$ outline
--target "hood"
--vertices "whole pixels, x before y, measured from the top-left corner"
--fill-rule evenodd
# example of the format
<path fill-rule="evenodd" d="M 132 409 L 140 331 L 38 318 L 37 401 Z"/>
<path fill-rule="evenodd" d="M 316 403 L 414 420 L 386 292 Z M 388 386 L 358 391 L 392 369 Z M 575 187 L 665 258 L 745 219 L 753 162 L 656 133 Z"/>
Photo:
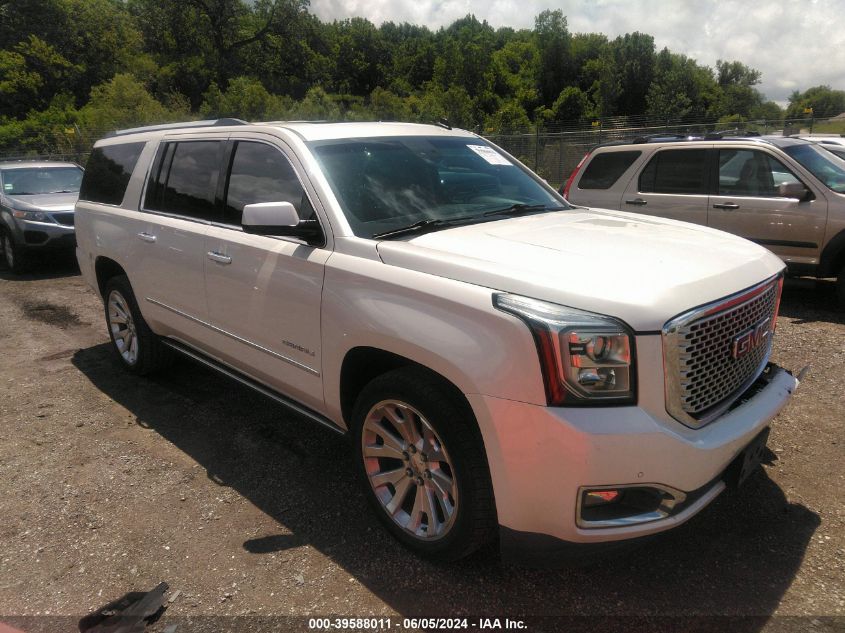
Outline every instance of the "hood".
<path fill-rule="evenodd" d="M 377 248 L 382 261 L 388 264 L 616 317 L 638 331 L 658 331 L 668 319 L 687 310 L 745 289 L 780 272 L 784 264 L 767 250 L 744 239 L 720 231 L 676 221 L 622 212 L 580 208 L 569 211 L 520 217 L 433 232 L 404 241 L 381 241 Z"/>
<path fill-rule="evenodd" d="M 62 212 L 73 211 L 75 203 L 78 198 L 78 192 L 71 193 L 55 193 L 7 196 L 6 197 L 13 207 L 22 210 L 34 210 L 52 212 Z"/>

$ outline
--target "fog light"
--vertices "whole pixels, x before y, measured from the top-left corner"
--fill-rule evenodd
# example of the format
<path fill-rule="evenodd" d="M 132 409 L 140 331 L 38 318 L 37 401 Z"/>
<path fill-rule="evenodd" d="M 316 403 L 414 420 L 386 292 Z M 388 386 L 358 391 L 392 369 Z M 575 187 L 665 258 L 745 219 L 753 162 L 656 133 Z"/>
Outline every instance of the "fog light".
<path fill-rule="evenodd" d="M 580 528 L 591 528 L 618 527 L 655 521 L 671 515 L 680 510 L 687 497 L 686 493 L 656 484 L 650 485 L 625 485 L 612 488 L 582 488 L 579 492 L 577 522 Z"/>
<path fill-rule="evenodd" d="M 583 499 L 583 507 L 593 507 L 614 502 L 621 496 L 618 490 L 591 490 L 585 492 Z"/>

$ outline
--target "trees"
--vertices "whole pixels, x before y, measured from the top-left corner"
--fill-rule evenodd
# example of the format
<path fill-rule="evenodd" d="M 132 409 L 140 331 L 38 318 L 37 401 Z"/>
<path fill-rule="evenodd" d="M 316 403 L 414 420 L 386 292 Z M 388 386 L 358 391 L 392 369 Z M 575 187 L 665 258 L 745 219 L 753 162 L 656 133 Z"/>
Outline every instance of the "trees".
<path fill-rule="evenodd" d="M 813 86 L 804 92 L 794 91 L 789 98 L 789 103 L 786 113 L 786 118 L 798 118 L 810 116 L 805 110 L 812 109 L 812 116 L 816 117 L 835 116 L 845 112 L 845 90 L 835 90 L 826 85 Z"/>
<path fill-rule="evenodd" d="M 377 26 L 363 17 L 325 23 L 308 12 L 306 0 L 0 0 L 0 125 L 6 138 L 49 138 L 31 134 L 32 126 L 66 119 L 82 125 L 111 127 L 176 118 L 235 116 L 252 120 L 283 118 L 448 120 L 457 126 L 514 130 L 534 123 L 581 124 L 597 117 L 647 115 L 664 119 L 687 117 L 716 119 L 780 118 L 782 110 L 759 93 L 760 72 L 739 61 L 719 60 L 713 70 L 666 49 L 656 53 L 652 36 L 634 31 L 611 40 L 598 33 L 570 34 L 566 16 L 559 10 L 545 10 L 536 17 L 533 29 L 497 28 L 469 14 L 437 32 L 420 25 L 387 23 Z M 813 108 L 816 117 L 845 111 L 845 93 L 824 85 L 791 96 L 789 116 L 804 116 L 804 108 Z"/>
<path fill-rule="evenodd" d="M 535 20 L 534 34 L 536 46 L 539 52 L 540 63 L 539 74 L 539 89 L 544 103 L 552 103 L 566 86 L 571 84 L 577 76 L 575 70 L 572 66 L 571 49 L 571 36 L 568 30 L 567 20 L 561 10 L 545 10 L 539 14 Z"/>

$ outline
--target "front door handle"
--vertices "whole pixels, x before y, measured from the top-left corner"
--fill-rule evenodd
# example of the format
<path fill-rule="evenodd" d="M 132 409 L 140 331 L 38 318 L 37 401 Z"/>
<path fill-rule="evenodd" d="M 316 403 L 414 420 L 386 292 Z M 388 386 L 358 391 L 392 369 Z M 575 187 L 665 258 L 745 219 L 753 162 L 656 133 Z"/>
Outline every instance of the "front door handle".
<path fill-rule="evenodd" d="M 156 236 L 145 232 L 137 233 L 137 237 L 143 241 L 150 243 L 156 242 Z"/>
<path fill-rule="evenodd" d="M 741 208 L 738 204 L 730 202 L 725 203 L 717 203 L 713 205 L 713 208 L 727 210 L 735 210 Z"/>
<path fill-rule="evenodd" d="M 210 251 L 207 254 L 208 258 L 218 263 L 226 265 L 231 264 L 232 260 L 231 257 L 221 253 Z"/>
<path fill-rule="evenodd" d="M 626 200 L 626 204 L 631 205 L 638 206 L 642 206 L 647 205 L 647 201 L 641 198 L 635 198 L 637 199 Z"/>

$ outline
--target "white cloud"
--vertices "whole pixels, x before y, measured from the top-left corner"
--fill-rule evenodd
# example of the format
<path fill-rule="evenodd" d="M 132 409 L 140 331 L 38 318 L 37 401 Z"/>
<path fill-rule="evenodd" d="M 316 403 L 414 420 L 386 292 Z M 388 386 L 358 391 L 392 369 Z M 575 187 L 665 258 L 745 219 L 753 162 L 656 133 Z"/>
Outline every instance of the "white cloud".
<path fill-rule="evenodd" d="M 386 21 L 417 23 L 436 29 L 470 13 L 496 27 L 532 28 L 535 15 L 546 9 L 561 9 L 567 16 L 571 32 L 602 32 L 611 38 L 628 32 L 639 31 L 654 36 L 658 50 L 665 46 L 674 52 L 683 53 L 706 65 L 714 66 L 717 59 L 738 60 L 762 72 L 761 90 L 768 98 L 784 103 L 792 90 L 804 90 L 814 85 L 828 84 L 837 89 L 845 89 L 845 30 L 842 25 L 845 14 L 845 0 L 812 0 L 808 2 L 772 0 L 754 5 L 736 0 L 556 0 L 311 0 L 311 10 L 323 20 L 341 19 L 356 16 L 365 17 L 377 24 Z"/>

